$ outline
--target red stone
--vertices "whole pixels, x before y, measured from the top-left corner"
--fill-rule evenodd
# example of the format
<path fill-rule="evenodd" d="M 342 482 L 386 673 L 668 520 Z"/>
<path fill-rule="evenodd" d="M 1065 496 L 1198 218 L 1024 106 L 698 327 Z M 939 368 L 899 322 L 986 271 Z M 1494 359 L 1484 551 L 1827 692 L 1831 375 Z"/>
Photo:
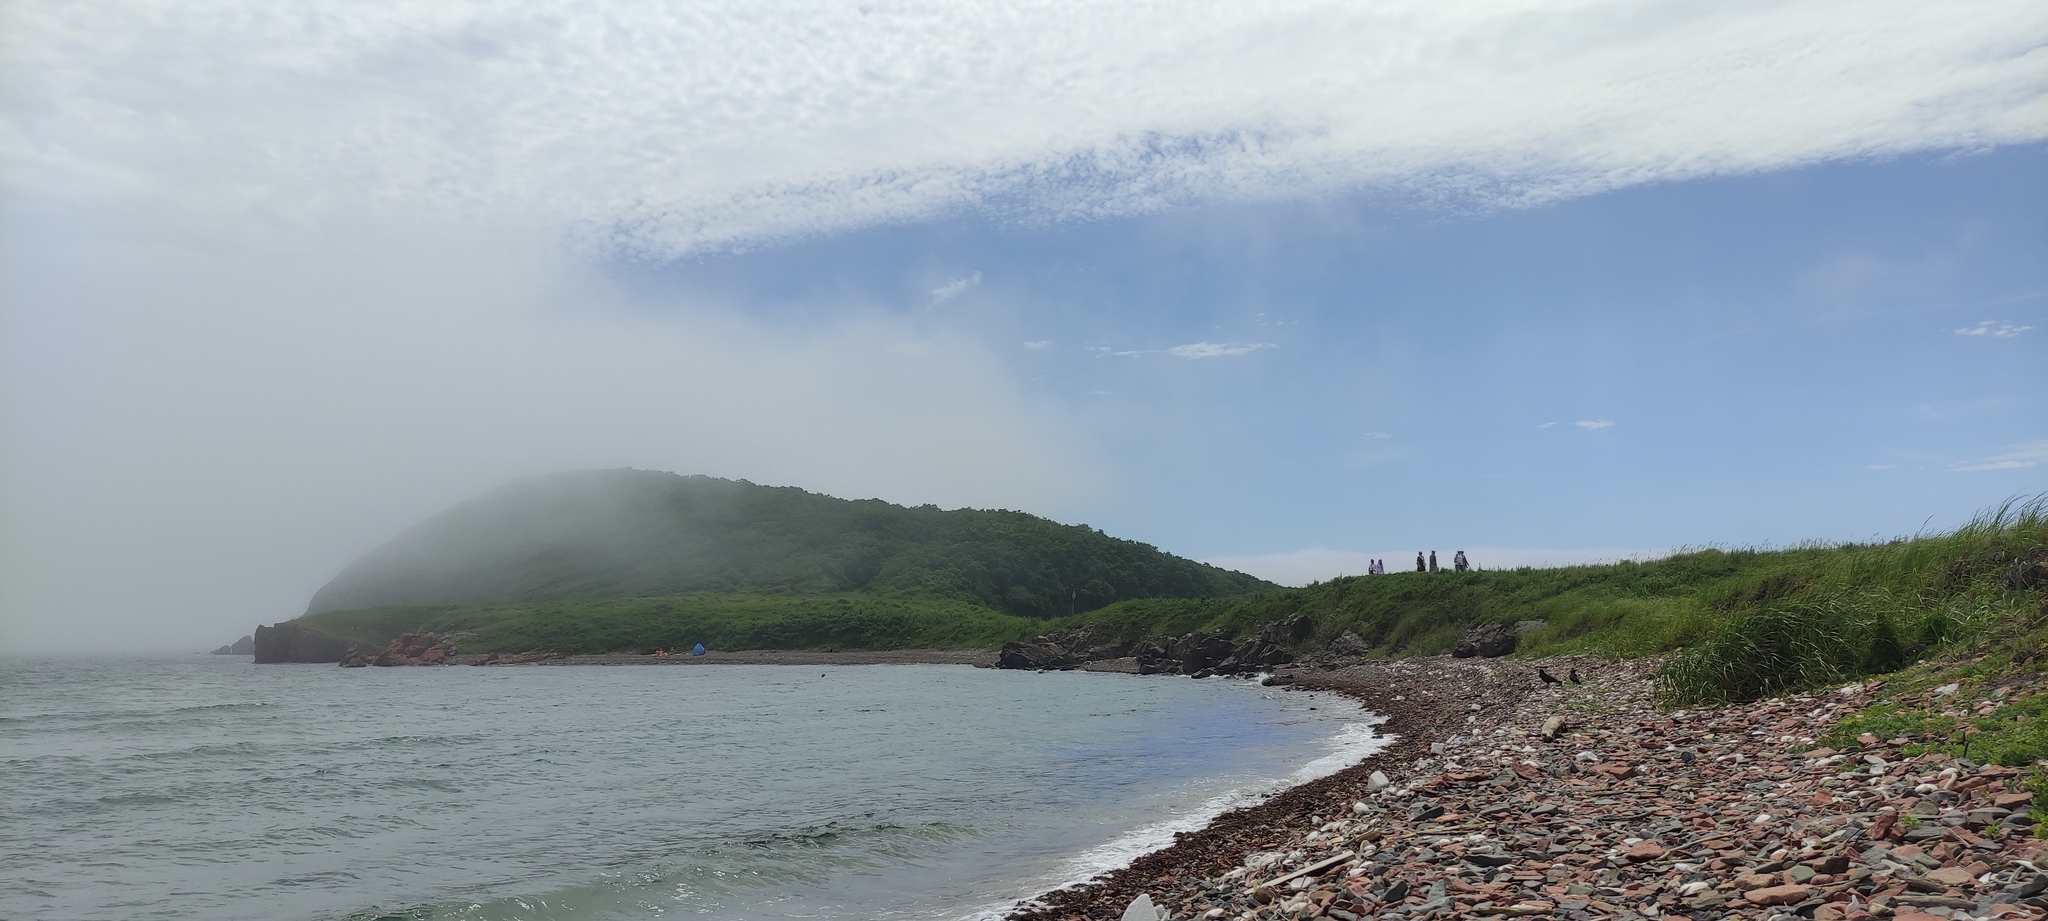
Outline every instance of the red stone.
<path fill-rule="evenodd" d="M 1745 893 L 1745 898 L 1752 903 L 1765 906 L 1792 904 L 1804 901 L 1810 896 L 1812 891 L 1804 885 L 1784 885 L 1760 888 Z"/>

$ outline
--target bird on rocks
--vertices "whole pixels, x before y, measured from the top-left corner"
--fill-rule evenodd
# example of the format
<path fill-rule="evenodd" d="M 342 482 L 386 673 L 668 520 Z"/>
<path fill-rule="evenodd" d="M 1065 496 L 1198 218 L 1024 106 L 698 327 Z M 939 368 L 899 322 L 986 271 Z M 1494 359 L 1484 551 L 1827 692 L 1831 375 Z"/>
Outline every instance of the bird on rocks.
<path fill-rule="evenodd" d="M 1546 684 L 1556 684 L 1561 683 L 1559 679 L 1551 675 L 1544 669 L 1539 666 L 1538 673 L 1538 677 Z"/>
<path fill-rule="evenodd" d="M 1578 684 L 1582 683 L 1581 677 L 1575 668 L 1572 668 L 1569 672 L 1568 677 L 1571 683 Z"/>

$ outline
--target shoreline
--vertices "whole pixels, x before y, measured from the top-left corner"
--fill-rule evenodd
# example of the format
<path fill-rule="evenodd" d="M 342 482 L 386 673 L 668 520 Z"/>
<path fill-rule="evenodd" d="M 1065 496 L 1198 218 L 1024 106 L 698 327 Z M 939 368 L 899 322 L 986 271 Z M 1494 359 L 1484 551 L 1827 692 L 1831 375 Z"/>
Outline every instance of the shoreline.
<path fill-rule="evenodd" d="M 693 656 L 685 652 L 666 656 L 610 654 L 561 656 L 526 663 L 492 664 L 487 667 L 594 665 L 599 666 L 637 665 L 668 666 L 693 665 L 849 665 L 904 664 L 959 665 L 994 668 L 997 652 L 980 650 L 910 649 L 906 650 L 861 650 L 830 652 L 798 650 L 707 651 L 703 656 Z M 454 663 L 465 665 L 477 664 L 478 656 L 461 656 Z"/>
<path fill-rule="evenodd" d="M 1397 738 L 1366 760 L 1224 816 L 1129 865 L 1018 904 L 1008 921 L 1115 921 L 1142 894 L 1178 921 L 1259 921 L 1542 917 L 1581 921 L 1985 921 L 2048 917 L 2048 841 L 2031 836 L 2024 769 L 1982 766 L 1938 752 L 1907 756 L 1901 740 L 1860 737 L 1848 752 L 1813 747 L 1829 726 L 1873 703 L 1884 681 L 1742 704 L 1665 712 L 1652 707 L 1650 678 L 1657 662 L 1566 657 L 1527 660 L 1426 658 L 1276 669 L 1275 680 L 1301 689 L 1342 693 L 1387 718 L 1381 727 Z M 1541 681 L 1539 667 L 1561 678 L 1577 673 L 1584 683 Z"/>
<path fill-rule="evenodd" d="M 1152 894 L 1221 867 L 1238 865 L 1246 855 L 1284 843 L 1286 830 L 1334 813 L 1367 790 L 1375 770 L 1392 775 L 1398 767 L 1424 756 L 1454 718 L 1461 727 L 1464 715 L 1496 716 L 1513 701 L 1511 694 L 1491 692 L 1472 678 L 1494 683 L 1516 669 L 1505 660 L 1477 660 L 1483 664 L 1445 657 L 1394 660 L 1366 660 L 1330 668 L 1284 666 L 1274 669 L 1270 683 L 1294 689 L 1338 694 L 1358 702 L 1362 708 L 1383 718 L 1374 730 L 1391 738 L 1387 745 L 1361 761 L 1326 776 L 1284 789 L 1261 803 L 1221 814 L 1201 829 L 1176 835 L 1175 843 L 1083 883 L 1044 893 L 1021 904 L 1008 916 L 1011 921 L 1064 921 L 1076 918 L 1116 918 L 1139 894 Z M 1446 684 L 1439 675 L 1446 666 L 1467 672 L 1466 681 Z M 1527 682 L 1540 684 L 1528 666 Z"/>

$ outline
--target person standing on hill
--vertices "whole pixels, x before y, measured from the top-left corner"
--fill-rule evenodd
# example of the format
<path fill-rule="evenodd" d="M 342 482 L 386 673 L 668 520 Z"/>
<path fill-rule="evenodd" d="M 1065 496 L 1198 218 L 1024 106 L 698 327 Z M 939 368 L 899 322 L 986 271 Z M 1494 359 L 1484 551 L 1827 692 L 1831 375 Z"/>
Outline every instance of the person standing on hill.
<path fill-rule="evenodd" d="M 1440 571 L 1439 569 L 1435 551 L 1430 551 L 1428 558 L 1428 571 L 1432 573 Z"/>
<path fill-rule="evenodd" d="M 1421 551 L 1418 551 L 1415 570 L 1418 573 L 1427 571 L 1424 555 Z"/>
<path fill-rule="evenodd" d="M 1454 561 L 1454 569 L 1458 572 L 1464 572 L 1468 570 L 1469 563 L 1464 551 L 1460 550 L 1455 552 Z"/>

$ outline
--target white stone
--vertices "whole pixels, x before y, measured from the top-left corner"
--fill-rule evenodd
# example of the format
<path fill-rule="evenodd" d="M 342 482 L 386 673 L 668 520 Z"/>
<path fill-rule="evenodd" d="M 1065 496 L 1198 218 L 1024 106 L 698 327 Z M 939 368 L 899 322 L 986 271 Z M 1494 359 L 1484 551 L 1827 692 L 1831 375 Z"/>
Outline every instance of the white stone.
<path fill-rule="evenodd" d="M 1954 694 L 1958 692 L 1960 688 L 1959 683 L 1951 683 L 1934 689 L 1934 694 L 1938 696 L 1946 696 Z"/>
<path fill-rule="evenodd" d="M 1375 770 L 1368 779 L 1368 791 L 1377 792 L 1384 789 L 1390 785 L 1390 779 L 1382 772 Z M 1355 808 L 1362 812 L 1365 804 L 1361 803 Z"/>
<path fill-rule="evenodd" d="M 1140 894 L 1130 905 L 1123 914 L 1121 921 L 1164 921 L 1167 917 L 1167 913 L 1156 907 L 1147 894 Z"/>

